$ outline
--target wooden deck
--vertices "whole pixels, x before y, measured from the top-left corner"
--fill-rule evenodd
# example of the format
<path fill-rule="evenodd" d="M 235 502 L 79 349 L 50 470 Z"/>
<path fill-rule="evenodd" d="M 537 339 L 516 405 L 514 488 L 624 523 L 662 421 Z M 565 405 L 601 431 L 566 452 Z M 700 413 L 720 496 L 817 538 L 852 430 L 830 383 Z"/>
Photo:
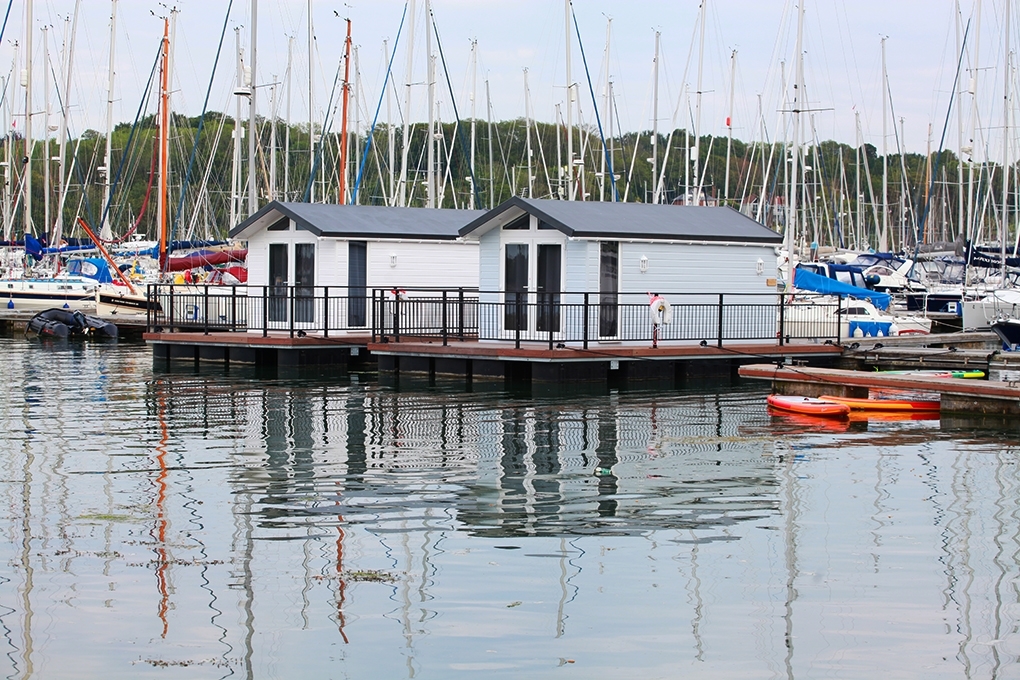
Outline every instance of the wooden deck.
<path fill-rule="evenodd" d="M 751 358 L 792 358 L 839 357 L 842 350 L 839 346 L 811 343 L 730 343 L 720 348 L 713 344 L 702 346 L 698 344 L 674 344 L 662 343 L 657 347 L 602 343 L 590 343 L 588 350 L 578 346 L 561 346 L 550 350 L 545 342 L 524 343 L 517 349 L 513 341 L 453 341 L 444 346 L 440 341 L 413 341 L 369 343 L 368 349 L 373 355 L 431 358 L 515 361 L 550 363 L 633 361 L 669 361 L 673 360 Z"/>

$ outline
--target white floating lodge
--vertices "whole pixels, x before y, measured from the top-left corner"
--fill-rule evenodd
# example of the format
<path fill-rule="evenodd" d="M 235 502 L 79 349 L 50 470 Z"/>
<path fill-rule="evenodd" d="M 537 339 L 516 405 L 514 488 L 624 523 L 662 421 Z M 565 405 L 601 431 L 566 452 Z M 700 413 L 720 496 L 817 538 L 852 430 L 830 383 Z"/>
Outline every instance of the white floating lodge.
<path fill-rule="evenodd" d="M 230 231 L 231 238 L 248 241 L 248 295 L 276 297 L 267 307 L 270 322 L 276 324 L 292 322 L 295 328 L 317 329 L 327 324 L 365 334 L 371 323 L 368 299 L 371 289 L 478 288 L 478 243 L 458 239 L 460 227 L 481 213 L 464 210 L 292 203 L 273 201 Z M 248 328 L 253 332 L 262 327 L 261 308 L 249 306 Z M 311 298 L 340 300 L 344 308 L 314 304 L 301 304 L 302 292 Z M 294 289 L 299 304 L 286 304 L 288 289 Z M 324 312 L 333 314 L 332 319 L 323 319 Z"/>
<path fill-rule="evenodd" d="M 753 316 L 733 315 L 724 323 L 738 323 L 749 338 L 775 337 L 775 248 L 782 243 L 781 235 L 730 208 L 595 202 L 572 202 L 514 197 L 470 222 L 459 231 L 463 239 L 480 243 L 479 278 L 481 308 L 490 303 L 502 309 L 501 314 L 479 314 L 479 338 L 547 339 L 621 341 L 643 333 L 650 324 L 648 308 L 651 293 L 664 297 L 673 306 L 716 306 L 723 294 L 726 305 L 768 304 L 770 312 Z M 664 326 L 662 339 L 716 338 L 720 315 L 691 313 L 675 321 L 676 333 Z M 736 337 L 732 329 L 722 329 L 727 337 Z M 640 332 L 627 327 L 642 323 Z"/>

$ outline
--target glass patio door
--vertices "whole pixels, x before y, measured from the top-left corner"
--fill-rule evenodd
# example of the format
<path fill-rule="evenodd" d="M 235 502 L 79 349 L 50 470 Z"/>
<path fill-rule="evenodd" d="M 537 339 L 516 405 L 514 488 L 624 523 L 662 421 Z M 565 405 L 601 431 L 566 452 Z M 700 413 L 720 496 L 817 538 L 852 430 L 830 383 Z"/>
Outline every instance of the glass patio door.
<path fill-rule="evenodd" d="M 529 328 L 528 319 L 528 309 L 529 255 L 530 243 L 509 243 L 505 245 L 504 258 L 504 330 L 509 331 L 525 331 Z"/>
<path fill-rule="evenodd" d="M 273 243 L 269 247 L 269 286 L 268 321 L 287 322 L 287 307 L 289 272 L 288 244 Z"/>

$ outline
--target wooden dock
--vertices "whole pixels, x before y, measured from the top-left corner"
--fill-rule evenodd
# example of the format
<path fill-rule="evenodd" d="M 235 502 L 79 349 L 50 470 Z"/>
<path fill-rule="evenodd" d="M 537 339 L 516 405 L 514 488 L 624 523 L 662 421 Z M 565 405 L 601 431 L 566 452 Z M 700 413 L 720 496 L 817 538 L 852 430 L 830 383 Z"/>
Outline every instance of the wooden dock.
<path fill-rule="evenodd" d="M 941 411 L 945 413 L 1011 416 L 1020 415 L 1020 383 L 1010 382 L 949 378 L 919 375 L 906 375 L 801 366 L 780 366 L 773 364 L 753 364 L 740 367 L 739 375 L 745 378 L 771 380 L 776 392 L 806 396 L 830 395 L 867 398 L 871 389 L 895 390 L 916 393 L 940 394 Z"/>

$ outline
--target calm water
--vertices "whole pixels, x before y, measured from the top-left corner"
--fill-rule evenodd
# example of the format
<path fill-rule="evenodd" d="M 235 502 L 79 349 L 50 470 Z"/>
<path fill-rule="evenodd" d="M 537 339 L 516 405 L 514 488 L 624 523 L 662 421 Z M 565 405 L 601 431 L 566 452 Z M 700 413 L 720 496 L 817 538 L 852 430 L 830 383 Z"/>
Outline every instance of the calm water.
<path fill-rule="evenodd" d="M 373 379 L 283 378 L 213 368 L 154 371 L 147 348 L 136 345 L 45 345 L 17 338 L 0 340 L 2 555 L 0 562 L 0 666 L 9 678 L 687 678 L 983 678 L 1020 676 L 1018 439 L 1010 432 L 951 430 L 937 420 L 857 423 L 834 429 L 770 418 L 761 387 L 529 399 L 493 392 L 381 387 Z"/>

